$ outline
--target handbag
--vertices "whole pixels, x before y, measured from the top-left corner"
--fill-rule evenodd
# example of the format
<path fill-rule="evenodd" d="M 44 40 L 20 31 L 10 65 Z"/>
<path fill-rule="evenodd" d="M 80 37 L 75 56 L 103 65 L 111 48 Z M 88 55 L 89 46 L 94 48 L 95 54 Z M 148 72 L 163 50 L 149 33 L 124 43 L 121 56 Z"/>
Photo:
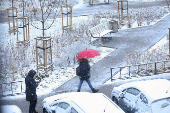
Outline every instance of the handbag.
<path fill-rule="evenodd" d="M 76 74 L 77 76 L 81 76 L 80 66 L 79 65 L 76 69 Z"/>

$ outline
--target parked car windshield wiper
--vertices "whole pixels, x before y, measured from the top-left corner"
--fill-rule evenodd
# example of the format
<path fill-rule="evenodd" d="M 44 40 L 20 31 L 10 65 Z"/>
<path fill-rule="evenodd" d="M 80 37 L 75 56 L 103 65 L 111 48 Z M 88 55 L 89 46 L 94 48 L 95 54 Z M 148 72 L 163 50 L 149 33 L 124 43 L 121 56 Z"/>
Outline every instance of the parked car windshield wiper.
<path fill-rule="evenodd" d="M 107 102 L 104 110 L 104 113 L 106 109 L 108 104 L 108 100 Z"/>
<path fill-rule="evenodd" d="M 170 86 L 166 92 L 167 94 L 168 92 L 170 88 Z"/>

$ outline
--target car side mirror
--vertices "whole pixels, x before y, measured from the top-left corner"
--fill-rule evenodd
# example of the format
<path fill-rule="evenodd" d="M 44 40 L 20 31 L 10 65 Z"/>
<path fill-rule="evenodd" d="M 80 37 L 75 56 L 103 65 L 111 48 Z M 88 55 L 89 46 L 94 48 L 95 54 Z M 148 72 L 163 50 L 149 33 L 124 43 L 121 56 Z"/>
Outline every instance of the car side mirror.
<path fill-rule="evenodd" d="M 122 91 L 119 95 L 119 98 L 124 98 L 124 93 Z"/>

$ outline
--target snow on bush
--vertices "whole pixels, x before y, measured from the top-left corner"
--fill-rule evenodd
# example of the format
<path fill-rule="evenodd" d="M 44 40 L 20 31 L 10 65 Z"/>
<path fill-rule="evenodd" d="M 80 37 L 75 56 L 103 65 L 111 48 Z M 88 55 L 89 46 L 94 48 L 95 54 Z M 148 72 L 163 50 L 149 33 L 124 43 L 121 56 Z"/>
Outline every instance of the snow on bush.
<path fill-rule="evenodd" d="M 168 54 L 169 50 L 168 52 L 169 45 L 168 41 L 169 39 L 168 35 L 164 35 L 166 36 L 159 42 L 152 47 L 147 51 L 141 54 L 141 53 L 135 50 L 134 51 L 133 53 L 129 53 L 126 57 L 127 66 L 128 65 L 134 65 L 138 64 L 151 63 L 159 61 L 167 60 L 168 56 L 167 56 L 169 53 Z"/>
<path fill-rule="evenodd" d="M 125 76 L 127 77 L 140 75 L 141 76 L 149 76 L 153 74 L 154 74 L 155 70 L 155 66 L 154 62 L 166 61 L 166 60 L 168 61 L 169 59 L 168 55 L 169 53 L 169 40 L 168 35 L 164 35 L 166 36 L 162 39 L 156 44 L 150 48 L 145 52 L 141 53 L 138 51 L 134 50 L 134 52 L 132 53 L 127 54 L 126 57 L 125 62 L 126 60 L 127 66 L 127 67 L 121 70 L 121 75 L 122 77 Z M 169 62 L 165 63 L 165 65 L 163 62 L 161 63 L 157 63 L 157 73 L 161 73 L 165 72 L 170 64 Z M 114 76 L 116 77 L 120 77 L 120 73 L 119 73 Z M 129 68 L 128 66 L 132 66 L 130 68 L 130 76 L 129 73 Z M 164 67 L 165 66 L 165 69 Z"/>
<path fill-rule="evenodd" d="M 168 8 L 156 6 L 152 7 L 148 7 L 144 8 L 146 7 L 138 8 L 130 8 L 128 12 L 130 13 L 128 13 L 129 17 L 129 21 L 127 18 L 127 14 L 126 10 L 123 10 L 124 17 L 122 21 L 120 21 L 118 27 L 119 25 L 119 29 L 133 28 L 141 26 L 153 25 L 154 24 L 168 14 L 169 14 L 169 12 Z M 97 16 L 95 17 L 102 18 L 106 18 L 110 20 L 119 20 L 118 12 L 114 12 L 110 10 L 106 11 L 99 10 L 95 15 Z"/>

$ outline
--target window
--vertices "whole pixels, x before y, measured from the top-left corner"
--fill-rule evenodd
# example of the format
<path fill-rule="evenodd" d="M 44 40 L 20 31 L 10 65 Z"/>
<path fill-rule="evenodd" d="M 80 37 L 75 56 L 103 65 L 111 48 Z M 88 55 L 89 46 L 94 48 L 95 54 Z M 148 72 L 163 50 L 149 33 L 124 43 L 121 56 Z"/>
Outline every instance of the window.
<path fill-rule="evenodd" d="M 73 108 L 71 108 L 71 112 L 69 113 L 79 113 Z"/>
<path fill-rule="evenodd" d="M 64 102 L 60 102 L 58 105 L 58 107 L 59 107 L 65 110 L 69 107 L 69 104 Z"/>
<path fill-rule="evenodd" d="M 140 92 L 138 89 L 134 88 L 128 88 L 127 91 L 127 93 L 137 96 Z"/>
<path fill-rule="evenodd" d="M 141 93 L 140 98 L 142 101 L 143 102 L 146 104 L 148 104 L 148 101 L 144 94 Z"/>

